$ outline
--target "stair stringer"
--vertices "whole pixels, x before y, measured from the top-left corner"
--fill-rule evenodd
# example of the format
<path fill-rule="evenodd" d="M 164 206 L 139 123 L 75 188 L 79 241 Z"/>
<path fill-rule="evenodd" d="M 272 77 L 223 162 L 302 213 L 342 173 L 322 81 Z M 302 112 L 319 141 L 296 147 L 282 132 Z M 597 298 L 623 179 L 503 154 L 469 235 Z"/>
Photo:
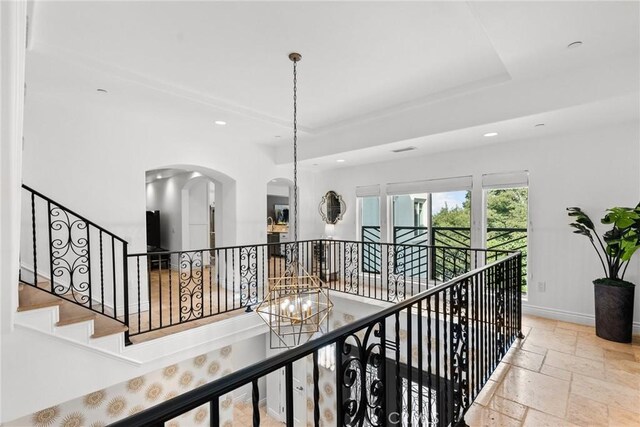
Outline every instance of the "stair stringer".
<path fill-rule="evenodd" d="M 56 327 L 58 306 L 16 313 L 15 327 L 11 333 L 6 335 L 3 344 L 12 349 L 2 360 L 4 377 L 3 382 L 21 385 L 3 396 L 2 422 L 14 420 L 32 413 L 125 381 L 243 340 L 268 332 L 268 328 L 256 313 L 248 313 L 141 343 L 125 347 L 123 333 L 100 338 L 91 338 L 93 321 L 85 321 L 85 339 L 80 335 L 83 325 L 69 332 L 64 329 L 72 325 Z"/>

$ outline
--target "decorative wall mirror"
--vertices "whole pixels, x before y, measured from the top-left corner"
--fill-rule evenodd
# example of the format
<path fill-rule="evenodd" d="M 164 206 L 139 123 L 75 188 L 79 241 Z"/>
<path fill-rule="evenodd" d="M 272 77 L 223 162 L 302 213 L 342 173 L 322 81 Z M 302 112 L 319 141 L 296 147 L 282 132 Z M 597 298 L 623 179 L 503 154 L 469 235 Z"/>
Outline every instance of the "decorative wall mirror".
<path fill-rule="evenodd" d="M 346 206 L 341 196 L 333 191 L 328 191 L 323 197 L 319 206 L 319 211 L 323 220 L 328 224 L 335 224 L 343 218 L 344 213 L 346 210 Z"/>

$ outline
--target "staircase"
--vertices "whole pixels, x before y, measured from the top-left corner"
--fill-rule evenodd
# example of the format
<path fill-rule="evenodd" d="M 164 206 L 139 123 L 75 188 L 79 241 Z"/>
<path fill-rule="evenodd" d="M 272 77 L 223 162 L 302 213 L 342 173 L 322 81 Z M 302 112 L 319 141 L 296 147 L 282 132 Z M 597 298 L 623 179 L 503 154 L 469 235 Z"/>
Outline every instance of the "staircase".
<path fill-rule="evenodd" d="M 15 324 L 90 345 L 98 341 L 111 343 L 106 350 L 119 354 L 122 341 L 128 345 L 128 315 L 127 242 L 123 239 L 59 203 L 23 184 L 22 210 L 23 214 L 21 233 L 23 237 L 21 246 L 18 303 Z"/>
<path fill-rule="evenodd" d="M 93 346 L 116 354 L 122 346 L 124 335 L 128 328 L 123 323 L 102 315 L 91 309 L 80 306 L 63 297 L 53 295 L 50 291 L 51 284 L 46 278 L 38 277 L 37 286 L 20 283 L 18 297 L 19 302 L 15 321 L 18 325 L 60 337 L 64 339 Z"/>

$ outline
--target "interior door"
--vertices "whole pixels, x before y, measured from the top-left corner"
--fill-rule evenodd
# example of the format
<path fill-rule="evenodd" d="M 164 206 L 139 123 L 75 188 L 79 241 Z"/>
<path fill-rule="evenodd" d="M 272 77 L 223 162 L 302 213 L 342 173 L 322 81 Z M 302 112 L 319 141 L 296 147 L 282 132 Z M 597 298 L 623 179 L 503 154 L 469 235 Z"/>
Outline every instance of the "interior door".
<path fill-rule="evenodd" d="M 307 424 L 306 391 L 306 359 L 303 359 L 293 364 L 293 383 L 294 391 L 293 395 L 294 403 L 294 425 L 305 427 Z"/>

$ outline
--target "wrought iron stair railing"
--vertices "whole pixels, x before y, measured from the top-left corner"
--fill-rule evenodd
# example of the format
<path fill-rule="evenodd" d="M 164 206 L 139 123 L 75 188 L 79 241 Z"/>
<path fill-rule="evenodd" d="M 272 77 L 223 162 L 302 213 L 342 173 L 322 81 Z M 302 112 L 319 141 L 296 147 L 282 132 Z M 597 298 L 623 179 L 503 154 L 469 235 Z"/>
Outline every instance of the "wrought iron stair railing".
<path fill-rule="evenodd" d="M 519 252 L 506 255 L 494 262 L 474 269 L 436 286 L 422 291 L 379 312 L 328 333 L 307 343 L 245 368 L 113 424 L 117 426 L 158 426 L 202 405 L 208 405 L 209 426 L 221 425 L 221 409 L 226 395 L 243 386 L 251 386 L 252 423 L 255 427 L 261 424 L 259 380 L 280 369 L 284 369 L 285 420 L 287 426 L 293 426 L 299 414 L 294 412 L 294 363 L 307 363 L 311 373 L 307 393 L 311 424 L 317 426 L 321 423 L 320 401 L 334 400 L 336 411 L 335 425 L 343 426 L 358 425 L 382 426 L 399 424 L 408 425 L 464 425 L 464 415 L 516 338 L 521 337 L 521 292 L 520 281 L 522 258 Z M 319 352 L 329 346 L 335 354 L 335 371 L 331 372 L 319 364 Z M 318 382 L 321 376 L 330 383 L 321 389 Z"/>
<path fill-rule="evenodd" d="M 430 246 L 409 244 L 371 243 L 353 241 L 320 239 L 286 243 L 262 244 L 206 249 L 129 254 L 131 315 L 129 319 L 129 333 L 131 337 L 202 320 L 213 321 L 213 317 L 252 310 L 268 293 L 269 280 L 288 274 L 295 254 L 300 264 L 311 274 L 318 276 L 326 288 L 339 292 L 389 302 L 397 302 L 459 275 L 508 253 L 504 251 Z M 383 262 L 372 272 L 363 255 L 375 251 Z M 438 274 L 428 275 L 433 270 Z"/>
<path fill-rule="evenodd" d="M 22 284 L 32 286 L 127 326 L 129 317 L 128 292 L 127 241 L 41 193 L 22 184 L 22 204 L 21 245 L 19 279 Z M 128 331 L 125 330 L 125 342 L 128 342 Z"/>

